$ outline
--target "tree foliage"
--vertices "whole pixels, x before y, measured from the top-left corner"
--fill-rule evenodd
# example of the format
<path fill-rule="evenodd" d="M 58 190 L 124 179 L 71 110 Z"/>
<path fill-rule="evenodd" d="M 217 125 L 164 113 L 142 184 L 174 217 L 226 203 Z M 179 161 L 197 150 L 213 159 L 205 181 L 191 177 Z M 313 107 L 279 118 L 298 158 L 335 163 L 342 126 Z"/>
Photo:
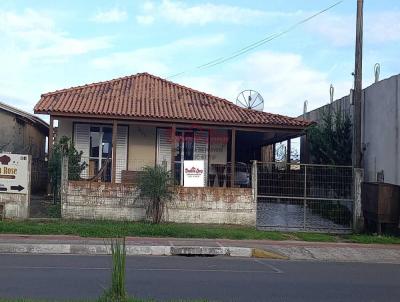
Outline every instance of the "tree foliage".
<path fill-rule="evenodd" d="M 64 155 L 68 157 L 68 174 L 69 180 L 79 180 L 81 172 L 85 169 L 87 163 L 82 163 L 81 160 L 82 152 L 78 152 L 75 148 L 70 138 L 64 136 L 55 144 L 54 144 L 48 165 L 50 180 L 53 190 L 53 194 L 56 195 L 58 194 L 61 181 L 61 166 L 62 158 Z"/>
<path fill-rule="evenodd" d="M 322 119 L 320 123 L 313 125 L 307 129 L 307 137 L 309 144 L 311 158 L 313 163 L 320 164 L 343 165 L 351 165 L 352 161 L 352 126 L 351 119 L 348 113 L 344 111 L 342 111 L 340 107 L 336 110 L 330 107 L 322 112 Z"/>
<path fill-rule="evenodd" d="M 173 194 L 172 189 L 172 179 L 170 171 L 167 171 L 163 166 L 157 165 L 153 167 L 149 166 L 144 167 L 142 174 L 139 178 L 138 185 L 138 189 L 140 190 L 139 197 L 140 197 L 147 201 L 147 215 L 151 217 L 153 223 L 160 223 L 164 209 L 165 203 L 171 199 Z"/>

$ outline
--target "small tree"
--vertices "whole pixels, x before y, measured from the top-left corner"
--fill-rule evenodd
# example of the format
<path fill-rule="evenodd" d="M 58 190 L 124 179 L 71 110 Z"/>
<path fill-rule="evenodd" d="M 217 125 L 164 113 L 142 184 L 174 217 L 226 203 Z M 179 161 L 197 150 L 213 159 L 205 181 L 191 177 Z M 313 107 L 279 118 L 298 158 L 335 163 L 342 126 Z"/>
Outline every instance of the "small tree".
<path fill-rule="evenodd" d="M 351 165 L 352 161 L 352 126 L 351 119 L 348 113 L 342 111 L 340 107 L 336 110 L 329 108 L 322 112 L 322 119 L 320 123 L 313 125 L 307 129 L 307 138 L 309 142 L 310 154 L 314 163 L 319 164 L 344 165 Z"/>
<path fill-rule="evenodd" d="M 152 223 L 159 223 L 161 220 L 163 214 L 164 208 L 166 202 L 172 199 L 173 192 L 172 191 L 172 180 L 171 173 L 162 166 L 157 165 L 154 167 L 148 166 L 144 167 L 143 171 L 138 181 L 139 197 L 143 198 L 147 202 L 146 211 L 147 215 L 152 218 Z"/>
<path fill-rule="evenodd" d="M 53 147 L 52 151 L 48 165 L 50 180 L 53 190 L 54 196 L 58 198 L 59 191 L 61 180 L 61 163 L 63 155 L 68 157 L 68 178 L 71 180 L 76 180 L 80 179 L 80 174 L 86 168 L 86 163 L 82 163 L 81 160 L 82 152 L 78 152 L 69 138 L 64 135 Z"/>

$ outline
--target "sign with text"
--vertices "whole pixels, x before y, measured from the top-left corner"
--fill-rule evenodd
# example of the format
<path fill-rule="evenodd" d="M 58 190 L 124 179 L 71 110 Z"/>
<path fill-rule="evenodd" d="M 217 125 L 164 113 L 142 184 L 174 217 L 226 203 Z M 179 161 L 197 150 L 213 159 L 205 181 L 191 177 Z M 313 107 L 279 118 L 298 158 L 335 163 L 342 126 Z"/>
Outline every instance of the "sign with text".
<path fill-rule="evenodd" d="M 184 163 L 184 167 L 183 171 L 184 175 L 184 187 L 204 187 L 205 177 L 205 175 L 204 160 L 185 160 Z"/>
<path fill-rule="evenodd" d="M 0 153 L 0 193 L 15 193 L 26 194 L 28 193 L 29 175 L 29 159 L 28 155 Z"/>

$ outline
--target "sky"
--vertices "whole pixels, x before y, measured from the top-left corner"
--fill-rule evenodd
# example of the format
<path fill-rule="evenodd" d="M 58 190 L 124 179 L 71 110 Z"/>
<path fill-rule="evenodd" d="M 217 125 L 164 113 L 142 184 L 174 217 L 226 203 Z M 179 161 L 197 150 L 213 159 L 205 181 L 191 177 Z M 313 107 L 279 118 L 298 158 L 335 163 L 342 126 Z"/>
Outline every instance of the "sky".
<path fill-rule="evenodd" d="M 62 0 L 0 0 L 0 100 L 31 113 L 41 94 L 59 89 L 101 81 L 142 72 L 147 72 L 165 78 L 184 72 L 170 80 L 235 102 L 237 96 L 243 90 L 250 89 L 258 91 L 263 96 L 265 103 L 264 111 L 298 117 L 302 113 L 304 100 L 308 100 L 308 109 L 314 109 L 329 102 L 329 86 L 334 85 L 335 98 L 347 95 L 353 83 L 356 0 L 346 0 L 325 13 L 295 28 L 289 32 L 249 52 L 218 65 L 200 69 L 196 67 L 219 58 L 228 56 L 252 43 L 285 30 L 300 21 L 337 2 L 337 0 L 324 0 L 214 1 L 210 0 L 188 1 L 166 0 L 157 1 L 107 0 L 102 1 Z M 363 85 L 367 86 L 374 82 L 374 64 L 381 63 L 381 79 L 400 73 L 400 0 L 364 0 L 364 40 Z"/>

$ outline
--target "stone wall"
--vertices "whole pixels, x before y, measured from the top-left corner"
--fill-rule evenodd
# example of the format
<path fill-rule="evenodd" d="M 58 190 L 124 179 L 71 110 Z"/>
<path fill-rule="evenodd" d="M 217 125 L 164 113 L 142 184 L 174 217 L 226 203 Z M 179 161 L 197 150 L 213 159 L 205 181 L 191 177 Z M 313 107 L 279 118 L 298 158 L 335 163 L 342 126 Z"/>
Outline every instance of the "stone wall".
<path fill-rule="evenodd" d="M 168 204 L 164 214 L 164 220 L 168 222 L 189 223 L 206 223 L 252 225 L 256 225 L 256 203 L 253 197 L 251 188 L 191 188 L 177 187 L 173 199 Z M 62 217 L 72 219 L 99 219 L 122 220 L 137 221 L 146 219 L 144 202 L 138 198 L 137 190 L 134 185 L 75 181 L 69 181 L 66 191 L 62 199 Z"/>

